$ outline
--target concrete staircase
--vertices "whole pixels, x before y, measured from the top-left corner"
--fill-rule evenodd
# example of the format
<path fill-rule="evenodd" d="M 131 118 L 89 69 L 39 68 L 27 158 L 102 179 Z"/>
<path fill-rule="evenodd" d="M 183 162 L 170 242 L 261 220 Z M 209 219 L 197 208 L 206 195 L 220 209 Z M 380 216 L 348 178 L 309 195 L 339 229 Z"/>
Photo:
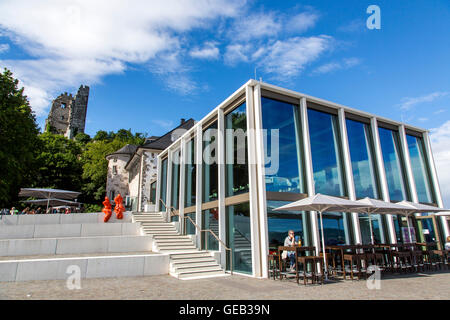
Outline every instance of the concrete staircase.
<path fill-rule="evenodd" d="M 153 237 L 153 252 L 169 253 L 169 274 L 179 279 L 185 280 L 206 278 L 211 277 L 228 276 L 214 258 L 210 252 L 198 250 L 195 245 L 191 237 L 186 235 L 181 235 L 177 230 L 173 223 L 165 222 L 163 217 L 163 213 L 133 213 L 133 222 L 140 222 L 144 235 Z"/>
<path fill-rule="evenodd" d="M 0 216 L 0 281 L 59 280 L 68 279 L 72 268 L 76 267 L 81 278 L 143 276 L 165 274 L 169 273 L 169 255 L 162 252 L 152 252 L 153 240 L 151 236 L 142 235 L 140 224 L 132 222 L 131 213 L 127 212 L 122 220 L 118 220 L 113 215 L 108 223 L 103 222 L 104 213 L 85 213 L 61 215 L 57 214 Z"/>

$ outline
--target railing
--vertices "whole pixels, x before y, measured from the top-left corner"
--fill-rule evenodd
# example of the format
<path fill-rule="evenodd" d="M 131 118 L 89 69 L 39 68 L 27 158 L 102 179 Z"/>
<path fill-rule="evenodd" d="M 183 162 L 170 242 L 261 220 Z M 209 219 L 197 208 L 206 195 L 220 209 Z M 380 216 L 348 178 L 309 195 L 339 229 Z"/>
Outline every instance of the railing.
<path fill-rule="evenodd" d="M 162 204 L 163 204 L 167 211 L 167 209 L 169 209 L 170 215 L 170 217 L 178 215 L 175 213 L 176 209 L 176 208 L 172 206 L 167 206 L 163 200 L 161 199 L 159 199 Z"/>
<path fill-rule="evenodd" d="M 226 251 L 229 252 L 230 264 L 230 270 L 231 276 L 233 273 L 233 258 L 232 249 L 228 248 L 226 245 L 212 230 L 208 229 L 203 229 L 203 230 L 195 223 L 191 217 L 186 215 L 185 217 L 184 215 L 184 234 L 186 234 L 186 219 L 189 219 L 190 221 L 194 226 L 200 233 L 201 234 L 204 232 L 209 232 L 218 242 L 222 244 Z M 207 251 L 208 249 L 208 237 L 205 236 L 206 248 Z"/>

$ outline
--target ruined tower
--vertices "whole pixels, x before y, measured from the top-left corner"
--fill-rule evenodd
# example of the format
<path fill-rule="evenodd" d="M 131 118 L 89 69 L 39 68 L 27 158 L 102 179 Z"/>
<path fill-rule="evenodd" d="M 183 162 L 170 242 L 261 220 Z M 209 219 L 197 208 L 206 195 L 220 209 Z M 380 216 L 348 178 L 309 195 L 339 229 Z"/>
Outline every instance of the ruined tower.
<path fill-rule="evenodd" d="M 75 97 L 74 97 L 66 92 L 57 97 L 52 103 L 52 106 L 48 117 L 46 121 L 46 130 L 57 134 L 61 134 L 71 139 L 78 133 L 83 132 L 84 134 L 86 118 L 89 92 L 89 87 L 81 85 Z"/>

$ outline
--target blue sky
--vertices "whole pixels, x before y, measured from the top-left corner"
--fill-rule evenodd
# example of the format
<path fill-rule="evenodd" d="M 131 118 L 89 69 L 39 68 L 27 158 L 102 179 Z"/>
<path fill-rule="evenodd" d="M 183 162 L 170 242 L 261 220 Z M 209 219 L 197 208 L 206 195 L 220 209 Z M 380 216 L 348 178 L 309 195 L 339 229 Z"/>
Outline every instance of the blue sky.
<path fill-rule="evenodd" d="M 98 130 L 114 130 L 125 128 L 154 135 L 161 135 L 178 123 L 180 118 L 200 119 L 255 74 L 264 81 L 386 117 L 431 129 L 436 162 L 442 175 L 441 184 L 450 182 L 450 134 L 450 1 L 444 0 L 403 1 L 398 0 L 294 1 L 228 1 L 186 0 L 134 1 L 132 5 L 126 1 L 43 1 L 2 0 L 0 4 L 0 67 L 9 67 L 24 85 L 42 128 L 49 110 L 51 100 L 64 91 L 75 93 L 81 83 L 91 86 L 86 131 L 92 135 Z M 381 10 L 381 30 L 369 30 L 366 26 L 368 5 L 378 5 Z"/>

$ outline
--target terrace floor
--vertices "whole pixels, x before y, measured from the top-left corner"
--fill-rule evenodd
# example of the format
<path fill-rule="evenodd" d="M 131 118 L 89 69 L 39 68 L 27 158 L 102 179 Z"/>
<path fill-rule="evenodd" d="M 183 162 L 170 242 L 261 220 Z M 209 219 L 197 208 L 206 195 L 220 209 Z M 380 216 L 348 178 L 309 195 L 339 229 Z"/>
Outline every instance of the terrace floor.
<path fill-rule="evenodd" d="M 213 300 L 228 299 L 232 300 L 251 299 L 285 300 L 290 299 L 388 299 L 441 299 L 450 300 L 450 271 L 405 275 L 385 275 L 381 281 L 381 290 L 368 290 L 365 280 L 355 281 L 348 280 L 329 283 L 325 285 L 299 285 L 294 281 L 258 279 L 237 275 L 227 277 L 182 281 L 167 275 L 157 276 L 126 278 L 81 279 L 81 290 L 69 290 L 66 286 L 66 281 L 61 280 L 0 283 L 0 299 L 109 299 L 162 299 L 166 300 L 179 299 L 204 299 Z"/>

